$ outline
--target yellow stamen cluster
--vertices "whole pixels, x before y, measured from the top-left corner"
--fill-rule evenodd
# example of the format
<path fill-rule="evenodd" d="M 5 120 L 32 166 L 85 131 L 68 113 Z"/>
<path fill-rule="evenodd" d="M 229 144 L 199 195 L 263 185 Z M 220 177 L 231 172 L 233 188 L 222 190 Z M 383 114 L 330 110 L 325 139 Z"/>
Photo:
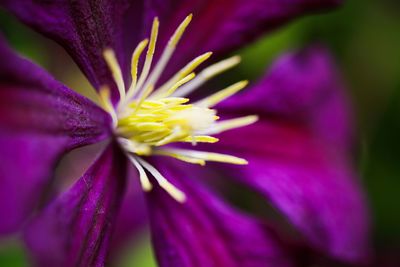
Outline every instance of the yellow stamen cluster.
<path fill-rule="evenodd" d="M 187 103 L 190 99 L 184 98 L 167 97 L 156 100 L 144 100 L 138 108 L 138 102 L 133 102 L 128 106 L 132 109 L 127 115 L 118 120 L 117 132 L 120 136 L 132 141 L 135 147 L 133 152 L 139 155 L 150 155 L 152 151 L 152 147 L 156 148 L 174 142 L 215 142 L 218 140 L 210 136 L 197 135 L 195 131 L 205 130 L 218 118 L 215 111 L 210 109 L 197 107 Z"/>
<path fill-rule="evenodd" d="M 195 58 L 163 84 L 157 87 L 157 83 L 183 34 L 193 17 L 189 14 L 179 26 L 171 38 L 156 65 L 152 68 L 152 62 L 155 51 L 159 25 L 159 21 L 156 17 L 153 22 L 150 40 L 146 39 L 139 43 L 133 53 L 131 63 L 131 71 L 132 81 L 127 91 L 115 53 L 110 49 L 104 50 L 104 58 L 107 63 L 116 83 L 120 96 L 118 104 L 115 108 L 110 101 L 110 90 L 106 87 L 101 89 L 99 95 L 103 108 L 110 113 L 118 140 L 130 160 L 139 172 L 142 188 L 146 191 L 152 190 L 152 185 L 146 173 L 150 173 L 162 188 L 178 201 L 183 202 L 185 198 L 185 194 L 173 185 L 142 157 L 144 156 L 155 155 L 169 156 L 190 163 L 204 165 L 208 161 L 224 162 L 234 164 L 247 164 L 246 160 L 229 155 L 192 150 L 172 148 L 164 145 L 178 142 L 199 143 L 215 143 L 219 140 L 211 135 L 253 123 L 257 120 L 257 116 L 249 116 L 227 120 L 220 122 L 216 110 L 212 108 L 220 102 L 241 90 L 247 85 L 247 81 L 241 81 L 199 101 L 191 103 L 187 95 L 195 90 L 211 78 L 236 65 L 240 62 L 240 58 L 235 56 L 212 65 L 206 68 L 197 75 L 193 71 L 211 56 L 211 51 Z M 140 58 L 147 46 L 146 55 L 140 75 L 138 69 Z"/>

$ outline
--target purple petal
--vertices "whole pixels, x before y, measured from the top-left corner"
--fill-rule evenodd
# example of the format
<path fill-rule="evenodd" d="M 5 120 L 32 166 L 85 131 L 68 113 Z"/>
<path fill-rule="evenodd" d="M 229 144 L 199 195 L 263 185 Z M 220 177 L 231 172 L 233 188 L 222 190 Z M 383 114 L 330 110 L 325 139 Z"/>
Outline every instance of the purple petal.
<path fill-rule="evenodd" d="M 327 147 L 312 137 L 307 132 L 292 125 L 269 124 L 261 121 L 257 126 L 250 126 L 245 130 L 237 130 L 235 136 L 223 135 L 225 145 L 232 146 L 227 151 L 245 158 L 251 163 L 246 167 L 240 169 L 234 168 L 233 176 L 249 186 L 260 192 L 285 214 L 289 219 L 305 236 L 315 248 L 340 259 L 351 261 L 362 260 L 366 255 L 368 247 L 368 228 L 369 221 L 365 198 L 350 164 L 348 164 L 349 159 L 331 147 Z M 246 136 L 241 139 L 240 146 L 233 143 L 237 136 Z"/>
<path fill-rule="evenodd" d="M 125 188 L 126 170 L 126 159 L 115 144 L 111 144 L 102 155 L 82 177 L 66 192 L 55 200 L 29 224 L 25 236 L 28 247 L 37 266 L 104 266 L 108 252 L 110 240 L 118 210 L 120 207 Z"/>
<path fill-rule="evenodd" d="M 67 151 L 76 147 L 97 142 L 104 139 L 110 135 L 109 116 L 89 100 L 77 94 L 55 80 L 44 71 L 28 61 L 18 57 L 0 40 L 0 56 L 6 64 L 0 64 L 0 185 L 0 234 L 12 232 L 19 228 L 21 224 L 37 205 L 39 199 L 48 186 L 56 164 L 61 156 Z"/>
<path fill-rule="evenodd" d="M 291 266 L 287 256 L 279 243 L 275 238 L 272 232 L 259 222 L 237 211 L 220 200 L 217 196 L 196 183 L 192 178 L 201 178 L 195 168 L 187 164 L 178 162 L 174 160 L 163 159 L 157 162 L 156 168 L 173 184 L 185 192 L 187 199 L 185 203 L 179 203 L 157 186 L 148 196 L 149 211 L 151 224 L 152 237 L 158 262 L 161 267 L 207 266 L 242 267 L 273 266 L 277 267 L 284 266 Z"/>
<path fill-rule="evenodd" d="M 301 231 L 316 249 L 323 251 L 339 259 L 350 261 L 362 261 L 368 252 L 369 230 L 369 218 L 365 198 L 353 167 L 350 153 L 352 132 L 347 103 L 331 59 L 322 48 L 314 48 L 298 54 L 291 54 L 284 57 L 275 64 L 268 76 L 253 88 L 219 106 L 224 115 L 243 115 L 234 113 L 235 109 L 247 114 L 256 113 L 260 114 L 260 121 L 256 124 L 220 134 L 220 149 L 248 159 L 250 163 L 247 167 L 236 168 L 233 176 L 260 192 L 285 214 L 297 229 Z"/>
<path fill-rule="evenodd" d="M 116 222 L 116 229 L 112 239 L 111 252 L 113 257 L 118 257 L 124 246 L 130 243 L 138 237 L 141 232 L 145 230 L 148 222 L 147 213 L 142 189 L 137 176 L 137 169 L 130 168 L 136 173 L 128 175 L 127 188 L 126 196 L 124 197 L 120 212 Z"/>
<path fill-rule="evenodd" d="M 194 18 L 178 48 L 180 54 L 174 60 L 174 65 L 178 67 L 188 62 L 193 58 L 198 55 L 205 52 L 212 51 L 220 56 L 229 53 L 264 33 L 273 30 L 294 18 L 304 14 L 328 9 L 338 5 L 343 1 L 339 0 L 254 0 L 245 2 L 241 0 L 150 0 L 149 16 L 151 20 L 156 15 L 160 17 L 161 29 L 160 42 L 165 44 L 169 37 L 183 18 L 193 12 Z"/>
<path fill-rule="evenodd" d="M 123 41 L 130 45 L 130 48 L 138 42 L 138 35 L 141 34 L 141 1 L 132 2 L 132 7 L 129 11 L 127 17 L 128 21 L 124 21 L 124 15 L 130 4 L 124 0 L 106 0 L 102 1 L 94 0 L 84 0 L 72 1 L 68 0 L 48 1 L 44 1 L 24 0 L 20 1 L 8 0 L 2 0 L 1 3 L 4 7 L 13 13 L 23 22 L 56 41 L 64 47 L 74 59 L 91 82 L 96 89 L 105 84 L 114 85 L 113 81 L 102 55 L 105 48 L 111 48 L 115 50 L 121 64 L 124 65 L 129 62 L 129 55 L 124 53 L 124 46 Z M 125 28 L 130 31 L 123 34 L 121 30 Z M 133 53 L 130 49 L 129 53 Z"/>
<path fill-rule="evenodd" d="M 353 143 L 353 136 L 354 124 L 349 102 L 344 92 L 345 87 L 328 52 L 320 46 L 314 46 L 297 53 L 288 53 L 277 60 L 265 77 L 256 85 L 235 97 L 229 98 L 217 107 L 229 113 L 239 110 L 244 114 L 259 114 L 267 118 L 282 121 L 286 121 L 310 128 L 318 138 L 324 138 L 326 142 L 338 145 L 343 148 L 349 149 Z"/>

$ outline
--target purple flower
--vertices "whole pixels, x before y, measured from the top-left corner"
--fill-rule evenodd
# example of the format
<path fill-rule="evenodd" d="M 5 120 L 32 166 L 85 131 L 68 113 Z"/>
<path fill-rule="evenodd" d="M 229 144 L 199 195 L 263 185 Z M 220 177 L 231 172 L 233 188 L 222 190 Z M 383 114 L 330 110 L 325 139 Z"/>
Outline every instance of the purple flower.
<path fill-rule="evenodd" d="M 284 215 L 302 237 L 302 243 L 325 255 L 341 261 L 356 262 L 364 260 L 368 247 L 368 217 L 363 195 L 350 162 L 350 152 L 352 144 L 348 105 L 340 80 L 326 51 L 319 47 L 283 56 L 259 83 L 238 94 L 248 82 L 242 81 L 213 94 L 198 99 L 191 97 L 208 80 L 239 63 L 240 58 L 236 56 L 209 65 L 194 75 L 194 70 L 212 55 L 207 51 L 214 51 L 217 58 L 298 15 L 336 5 L 340 1 L 292 0 L 219 1 L 106 1 L 2 1 L 0 3 L 24 22 L 63 45 L 98 91 L 101 107 L 67 88 L 34 64 L 17 56 L 1 40 L 0 91 L 0 233 L 8 234 L 24 228 L 26 242 L 37 266 L 103 266 L 107 258 L 118 213 L 131 178 L 138 179 L 145 194 L 156 256 L 161 266 L 293 266 L 291 251 L 278 236 L 273 226 L 266 226 L 259 218 L 235 209 L 204 184 L 204 177 L 228 177 L 252 189 Z M 108 146 L 82 177 L 69 189 L 48 203 L 44 198 L 49 192 L 55 166 L 63 155 L 75 148 L 96 143 L 108 139 Z M 131 201 L 129 208 L 131 213 L 141 210 L 140 203 Z M 192 11 L 198 17 L 190 25 Z M 141 40 L 143 33 L 148 39 Z"/>

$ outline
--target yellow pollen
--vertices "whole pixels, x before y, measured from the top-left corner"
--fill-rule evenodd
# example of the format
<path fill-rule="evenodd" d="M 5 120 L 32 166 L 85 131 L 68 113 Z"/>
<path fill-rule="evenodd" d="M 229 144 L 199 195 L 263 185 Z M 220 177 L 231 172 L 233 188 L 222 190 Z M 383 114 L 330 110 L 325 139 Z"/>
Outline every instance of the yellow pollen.
<path fill-rule="evenodd" d="M 217 153 L 199 151 L 195 150 L 175 149 L 170 149 L 164 148 L 166 149 L 160 149 L 156 152 L 154 153 L 157 153 L 161 155 L 178 155 L 194 159 L 202 160 L 207 161 L 211 161 L 227 163 L 239 165 L 244 165 L 248 163 L 246 160 L 241 158 L 229 155 Z"/>
<path fill-rule="evenodd" d="M 168 46 L 172 46 L 172 47 L 176 46 L 183 34 L 187 27 L 191 21 L 193 17 L 193 14 L 189 14 L 178 27 L 173 35 L 170 40 L 168 44 Z"/>
<path fill-rule="evenodd" d="M 195 141 L 196 142 L 211 143 L 215 143 L 219 141 L 219 139 L 211 136 L 189 136 L 182 140 L 184 142 L 191 142 Z"/>
<path fill-rule="evenodd" d="M 127 98 L 130 98 L 134 93 L 134 89 L 136 88 L 137 78 L 138 65 L 139 59 L 143 51 L 147 45 L 148 43 L 148 39 L 145 39 L 140 43 L 134 51 L 131 62 L 131 72 L 132 82 L 127 94 Z"/>
<path fill-rule="evenodd" d="M 110 96 L 110 88 L 102 87 L 99 92 L 100 104 L 112 117 L 115 134 L 119 143 L 138 172 L 141 185 L 144 191 L 152 190 L 154 181 L 172 197 L 179 202 L 185 202 L 186 194 L 171 183 L 153 166 L 143 158 L 154 155 L 167 156 L 189 163 L 203 166 L 209 161 L 219 162 L 242 165 L 247 164 L 246 160 L 235 156 L 211 152 L 174 148 L 173 145 L 179 143 L 190 143 L 194 146 L 198 143 L 214 144 L 220 140 L 212 135 L 225 131 L 248 125 L 257 121 L 257 116 L 249 116 L 220 121 L 217 111 L 213 107 L 243 89 L 249 82 L 241 81 L 194 103 L 187 96 L 213 77 L 237 65 L 241 61 L 239 56 L 232 57 L 209 66 L 196 75 L 196 68 L 212 56 L 211 52 L 204 53 L 191 61 L 163 84 L 159 86 L 158 81 L 177 47 L 179 42 L 192 19 L 192 14 L 183 20 L 169 40 L 157 63 L 152 67 L 153 58 L 155 53 L 159 27 L 159 21 L 156 17 L 153 22 L 150 38 L 141 41 L 132 53 L 131 64 L 131 82 L 129 87 L 125 85 L 121 70 L 115 52 L 109 48 L 104 51 L 104 58 L 118 88 L 120 96 L 119 102 L 114 108 Z M 140 73 L 138 72 L 141 55 L 147 46 L 147 53 Z"/>
<path fill-rule="evenodd" d="M 139 79 L 136 89 L 139 91 L 148 76 L 152 62 L 155 50 L 156 43 L 158 35 L 159 23 L 159 21 L 157 17 L 156 17 L 153 22 L 150 40 L 150 44 L 148 48 L 145 61 L 142 72 Z M 128 99 L 129 99 L 134 96 L 134 90 L 132 87 L 133 91 L 132 89 L 133 92 L 128 94 Z"/>

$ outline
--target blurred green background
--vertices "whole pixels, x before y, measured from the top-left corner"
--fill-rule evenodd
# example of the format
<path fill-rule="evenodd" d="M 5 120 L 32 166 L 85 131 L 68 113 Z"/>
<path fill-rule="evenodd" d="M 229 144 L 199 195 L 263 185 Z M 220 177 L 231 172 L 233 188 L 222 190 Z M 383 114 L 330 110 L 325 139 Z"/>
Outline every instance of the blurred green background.
<path fill-rule="evenodd" d="M 348 84 L 349 92 L 353 99 L 354 107 L 358 119 L 359 139 L 359 167 L 368 195 L 373 215 L 374 231 L 374 245 L 380 258 L 390 257 L 390 252 L 400 252 L 400 144 L 399 140 L 400 134 L 400 0 L 353 0 L 346 3 L 344 7 L 330 13 L 306 17 L 295 21 L 238 52 L 243 56 L 243 64 L 233 73 L 254 80 L 262 74 L 274 58 L 284 51 L 303 47 L 310 43 L 319 42 L 323 43 L 331 49 Z M 0 10 L 0 28 L 16 49 L 48 69 L 58 78 L 71 87 L 91 97 L 90 87 L 69 58 L 59 46 L 27 29 L 6 13 Z M 148 239 L 145 234 L 135 245 L 135 250 L 129 249 L 119 266 L 155 266 Z M 27 266 L 22 246 L 14 239 L 0 242 L 0 266 Z M 57 59 L 48 53 L 49 49 L 57 53 Z"/>

